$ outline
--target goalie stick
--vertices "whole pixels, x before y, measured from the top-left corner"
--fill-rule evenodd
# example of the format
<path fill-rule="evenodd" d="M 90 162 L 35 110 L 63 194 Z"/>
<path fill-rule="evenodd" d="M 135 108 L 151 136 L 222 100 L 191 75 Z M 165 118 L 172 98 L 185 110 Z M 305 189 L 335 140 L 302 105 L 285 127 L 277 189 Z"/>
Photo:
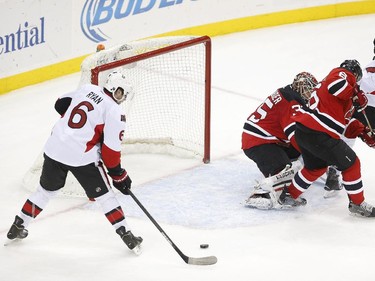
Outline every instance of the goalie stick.
<path fill-rule="evenodd" d="M 217 262 L 217 258 L 215 256 L 211 256 L 196 258 L 186 256 L 176 245 L 169 237 L 161 227 L 146 209 L 132 192 L 133 191 L 127 190 L 128 193 L 137 204 L 147 216 L 156 227 L 161 233 L 164 237 L 174 249 L 184 261 L 185 263 L 195 265 L 212 265 L 216 263 Z"/>

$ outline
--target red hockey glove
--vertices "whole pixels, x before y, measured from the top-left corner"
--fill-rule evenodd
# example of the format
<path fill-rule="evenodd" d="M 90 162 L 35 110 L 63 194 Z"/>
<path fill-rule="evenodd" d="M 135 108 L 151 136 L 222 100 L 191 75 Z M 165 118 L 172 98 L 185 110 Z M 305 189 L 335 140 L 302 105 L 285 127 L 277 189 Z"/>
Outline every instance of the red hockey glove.
<path fill-rule="evenodd" d="M 356 89 L 355 87 L 355 93 L 353 96 L 352 101 L 353 99 L 353 104 L 357 111 L 360 112 L 366 108 L 368 103 L 368 99 L 365 93 L 357 87 Z"/>
<path fill-rule="evenodd" d="M 363 142 L 365 142 L 369 147 L 374 148 L 375 146 L 375 136 L 373 132 L 366 126 L 362 133 L 360 134 L 359 135 L 359 136 Z"/>
<path fill-rule="evenodd" d="M 113 182 L 112 182 L 114 187 L 120 191 L 122 193 L 126 195 L 128 195 L 130 194 L 126 191 L 130 189 L 131 189 L 131 185 L 132 181 L 128 175 L 125 169 L 119 168 L 115 168 L 113 169 L 108 169 L 108 173 L 111 178 L 112 178 Z"/>
<path fill-rule="evenodd" d="M 355 138 L 359 136 L 360 134 L 364 132 L 365 128 L 365 126 L 358 120 L 353 118 L 347 126 L 345 130 L 344 135 L 347 138 Z"/>

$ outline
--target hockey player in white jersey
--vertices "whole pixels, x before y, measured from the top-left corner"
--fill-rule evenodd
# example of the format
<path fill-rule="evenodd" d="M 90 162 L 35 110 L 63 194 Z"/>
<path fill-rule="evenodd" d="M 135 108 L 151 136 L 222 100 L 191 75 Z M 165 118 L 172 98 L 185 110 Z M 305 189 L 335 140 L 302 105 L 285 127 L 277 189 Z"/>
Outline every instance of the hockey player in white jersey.
<path fill-rule="evenodd" d="M 372 129 L 375 129 L 375 55 L 371 62 L 367 64 L 365 68 L 362 69 L 363 73 L 363 78 L 359 81 L 360 89 L 365 93 L 368 100 L 368 105 L 364 111 L 360 113 L 355 113 L 354 117 L 361 121 L 367 127 L 369 122 Z M 374 56 L 375 54 L 375 38 L 373 42 L 374 46 Z M 365 112 L 366 116 L 363 114 Z"/>
<path fill-rule="evenodd" d="M 132 91 L 132 87 L 126 80 L 124 75 L 115 71 L 108 75 L 104 88 L 89 84 L 83 86 L 75 91 L 65 94 L 56 101 L 55 109 L 61 116 L 53 128 L 44 148 L 44 161 L 39 184 L 36 191 L 26 200 L 20 212 L 16 217 L 7 235 L 10 240 L 27 238 L 28 232 L 27 227 L 31 221 L 36 218 L 49 202 L 65 184 L 67 173 L 71 172 L 83 188 L 87 196 L 94 199 L 101 207 L 103 212 L 118 234 L 128 247 L 128 248 L 139 254 L 142 238 L 134 236 L 127 223 L 122 209 L 111 188 L 105 167 L 112 180 L 113 186 L 125 195 L 131 187 L 131 180 L 125 169 L 121 167 L 121 144 L 125 128 L 125 116 L 119 104 L 125 100 L 128 94 Z"/>

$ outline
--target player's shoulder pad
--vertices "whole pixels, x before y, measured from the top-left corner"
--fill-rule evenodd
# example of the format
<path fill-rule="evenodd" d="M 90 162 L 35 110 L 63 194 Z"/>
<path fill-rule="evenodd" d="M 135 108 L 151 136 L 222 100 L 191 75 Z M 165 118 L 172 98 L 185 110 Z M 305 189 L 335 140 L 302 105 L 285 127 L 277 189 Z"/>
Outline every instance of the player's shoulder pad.
<path fill-rule="evenodd" d="M 120 105 L 115 102 L 111 102 L 106 104 L 110 107 L 108 107 L 107 112 L 108 116 L 111 116 L 112 119 L 117 120 L 122 122 L 126 122 L 126 116 L 123 109 Z"/>
<path fill-rule="evenodd" d="M 302 98 L 299 93 L 292 89 L 291 85 L 288 85 L 284 87 L 279 89 L 279 91 L 285 99 L 289 102 L 293 101 L 293 100 L 298 102 L 299 104 L 303 105 L 307 104 L 306 103 Z"/>

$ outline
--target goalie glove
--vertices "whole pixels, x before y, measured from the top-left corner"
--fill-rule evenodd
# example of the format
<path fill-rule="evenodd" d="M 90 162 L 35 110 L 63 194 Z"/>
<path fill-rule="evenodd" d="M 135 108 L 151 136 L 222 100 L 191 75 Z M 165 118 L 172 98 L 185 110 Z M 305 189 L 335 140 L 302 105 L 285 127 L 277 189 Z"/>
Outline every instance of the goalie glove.
<path fill-rule="evenodd" d="M 122 169 L 119 164 L 117 167 L 113 168 L 108 168 L 108 174 L 112 179 L 112 185 L 122 193 L 126 195 L 129 195 L 128 190 L 131 189 L 131 185 L 132 181 L 127 173 L 125 169 Z"/>
<path fill-rule="evenodd" d="M 353 100 L 353 104 L 358 113 L 362 111 L 366 108 L 368 103 L 368 99 L 365 93 L 361 90 L 357 86 L 354 91 L 354 94 L 352 100 Z"/>
<path fill-rule="evenodd" d="M 375 146 L 375 136 L 373 132 L 366 126 L 362 132 L 362 133 L 359 134 L 359 136 L 363 142 L 365 142 L 369 147 L 374 148 Z"/>

